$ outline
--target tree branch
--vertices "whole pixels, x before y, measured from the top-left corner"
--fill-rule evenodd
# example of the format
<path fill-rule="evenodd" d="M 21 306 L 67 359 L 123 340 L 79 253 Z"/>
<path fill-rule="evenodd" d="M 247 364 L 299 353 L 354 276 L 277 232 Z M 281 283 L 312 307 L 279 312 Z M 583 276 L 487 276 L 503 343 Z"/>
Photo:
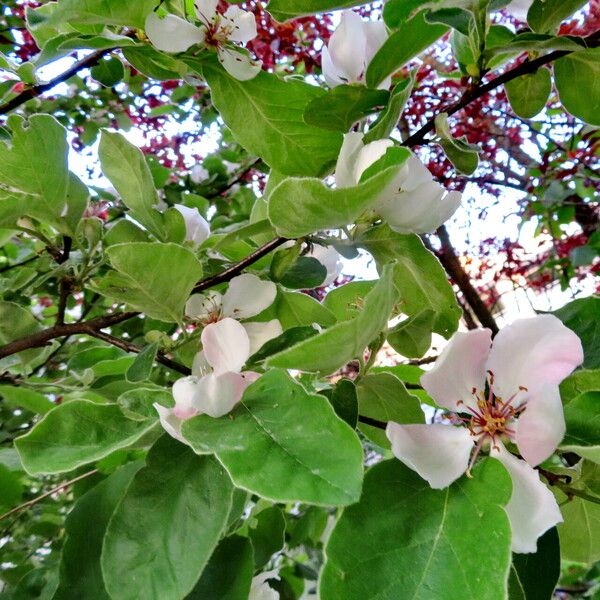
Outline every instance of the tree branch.
<path fill-rule="evenodd" d="M 26 89 L 22 92 L 0 107 L 0 115 L 6 114 L 17 108 L 21 105 L 30 100 L 53 88 L 57 85 L 64 82 L 74 76 L 81 70 L 94 66 L 101 58 L 113 50 L 114 49 L 104 49 L 94 52 L 81 60 L 76 62 L 66 71 L 45 83 L 39 84 Z"/>
<path fill-rule="evenodd" d="M 526 60 L 518 66 L 503 73 L 483 85 L 479 85 L 468 91 L 456 102 L 438 111 L 438 113 L 446 113 L 450 116 L 461 110 L 474 101 L 482 97 L 494 89 L 523 75 L 535 72 L 540 67 L 575 52 L 558 50 L 532 60 Z M 425 136 L 435 128 L 435 120 L 432 118 L 418 130 L 407 138 L 401 145 L 411 147 L 421 144 L 425 141 Z M 597 47 L 600 42 L 600 30 L 582 39 L 585 45 L 581 48 Z"/>

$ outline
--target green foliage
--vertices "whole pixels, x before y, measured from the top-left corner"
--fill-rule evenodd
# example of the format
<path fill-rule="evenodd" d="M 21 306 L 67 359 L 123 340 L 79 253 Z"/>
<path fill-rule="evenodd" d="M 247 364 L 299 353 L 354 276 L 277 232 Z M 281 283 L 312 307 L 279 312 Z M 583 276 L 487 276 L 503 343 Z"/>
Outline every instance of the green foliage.
<path fill-rule="evenodd" d="M 540 68 L 536 72 L 516 78 L 505 84 L 507 94 L 513 110 L 518 116 L 525 118 L 531 118 L 538 114 L 545 107 L 551 92 L 552 85 L 550 71 L 545 68 Z"/>
<path fill-rule="evenodd" d="M 363 3 L 362 0 L 270 0 L 267 8 L 271 15 L 277 20 L 282 22 L 296 17 L 328 11 L 335 9 L 357 6 Z"/>
<path fill-rule="evenodd" d="M 506 596 L 506 578 L 509 568 L 510 527 L 502 506 L 509 500 L 511 487 L 508 475 L 497 461 L 489 459 L 474 472 L 473 479 L 461 479 L 445 490 L 432 490 L 419 476 L 396 460 L 386 461 L 375 466 L 366 474 L 363 494 L 360 502 L 346 509 L 338 521 L 326 547 L 327 558 L 320 584 L 320 595 L 323 600 L 338 598 L 366 600 L 370 598 L 392 599 L 407 597 L 423 599 L 461 597 L 476 600 L 503 600 Z M 480 544 L 486 547 L 486 552 L 472 552 Z"/>
<path fill-rule="evenodd" d="M 595 369 L 600 367 L 600 320 L 597 318 L 600 313 L 600 297 L 591 297 L 575 300 L 556 311 L 554 313 L 564 324 L 575 332 L 580 338 L 582 342 L 585 358 L 582 367 L 588 369 Z"/>

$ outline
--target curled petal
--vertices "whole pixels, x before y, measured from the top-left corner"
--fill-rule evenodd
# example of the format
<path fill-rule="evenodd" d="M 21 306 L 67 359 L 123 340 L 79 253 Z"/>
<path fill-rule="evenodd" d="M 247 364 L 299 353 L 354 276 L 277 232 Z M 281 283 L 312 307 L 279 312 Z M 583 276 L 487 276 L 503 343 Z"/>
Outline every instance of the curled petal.
<path fill-rule="evenodd" d="M 331 246 L 326 246 L 314 245 L 311 251 L 306 256 L 315 258 L 325 267 L 327 272 L 325 279 L 318 287 L 331 285 L 337 278 L 343 269 L 342 256 L 338 253 L 336 249 Z"/>
<path fill-rule="evenodd" d="M 337 161 L 335 172 L 336 187 L 339 188 L 351 187 L 357 185 L 358 181 L 355 170 L 355 165 L 358 160 L 359 155 L 364 147 L 363 141 L 363 134 L 359 132 L 351 132 L 344 135 L 341 149 Z"/>
<path fill-rule="evenodd" d="M 194 320 L 203 321 L 220 314 L 222 305 L 222 295 L 218 292 L 213 291 L 206 294 L 193 294 L 186 303 L 185 308 L 185 315 L 189 318 Z"/>
<path fill-rule="evenodd" d="M 339 76 L 337 68 L 334 64 L 328 49 L 325 45 L 321 54 L 321 67 L 323 75 L 328 86 L 331 88 L 335 87 L 344 83 L 344 80 Z"/>
<path fill-rule="evenodd" d="M 516 422 L 516 432 L 515 441 L 523 458 L 532 466 L 536 466 L 548 458 L 555 450 L 564 436 L 566 428 L 564 417 L 563 408 L 558 386 L 550 384 L 545 384 L 533 395 L 528 395 L 526 399 L 527 404 L 525 409 Z"/>
<path fill-rule="evenodd" d="M 489 357 L 488 368 L 493 374 L 492 386 L 495 394 L 505 400 L 519 391 L 522 386 L 533 395 L 545 383 L 557 385 L 579 365 L 583 362 L 583 352 L 581 342 L 578 336 L 553 315 L 547 314 L 517 320 L 500 331 L 494 341 Z"/>
<path fill-rule="evenodd" d="M 198 383 L 198 392 L 195 397 L 195 408 L 200 413 L 206 414 L 214 418 L 218 418 L 230 412 L 241 399 L 244 391 L 251 382 L 240 373 L 227 372 L 219 375 L 215 374 L 209 374 L 200 379 Z"/>
<path fill-rule="evenodd" d="M 485 387 L 486 373 L 486 364 L 491 342 L 491 331 L 487 329 L 480 329 L 467 332 L 459 332 L 454 334 L 431 370 L 421 376 L 421 384 L 431 397 L 441 406 L 455 412 L 464 412 L 466 407 L 477 408 L 476 399 L 473 395 L 473 389 L 483 392 Z"/>
<path fill-rule="evenodd" d="M 243 326 L 247 333 L 250 341 L 250 357 L 261 348 L 268 341 L 277 337 L 283 333 L 283 330 L 280 322 L 277 318 L 267 322 L 253 322 L 243 323 Z"/>
<path fill-rule="evenodd" d="M 228 8 L 223 16 L 223 26 L 228 28 L 231 32 L 227 38 L 231 41 L 244 44 L 254 39 L 257 35 L 257 31 L 256 20 L 254 14 L 250 12 L 242 10 L 237 6 L 228 6 Z"/>
<path fill-rule="evenodd" d="M 177 53 L 186 51 L 187 49 L 196 44 L 204 43 L 205 39 L 205 34 L 202 29 L 175 15 L 169 14 L 163 18 L 158 17 L 153 11 L 147 16 L 145 24 L 145 32 L 154 47 L 160 50 L 171 53 Z"/>
<path fill-rule="evenodd" d="M 191 208 L 179 204 L 175 204 L 174 207 L 182 216 L 184 220 L 186 229 L 186 241 L 190 241 L 196 246 L 201 244 L 210 236 L 210 227 L 208 223 L 200 213 L 197 208 Z"/>
<path fill-rule="evenodd" d="M 329 54 L 337 72 L 337 76 L 347 83 L 355 83 L 360 81 L 366 68 L 365 60 L 367 39 L 364 32 L 362 19 L 358 14 L 352 11 L 343 11 L 340 24 L 330 38 L 328 45 Z"/>
<path fill-rule="evenodd" d="M 250 355 L 250 342 L 245 329 L 239 322 L 231 318 L 225 318 L 215 323 L 211 323 L 205 327 L 201 335 L 203 350 L 206 360 L 213 368 L 216 374 L 221 374 L 225 372 L 240 372 L 243 366 Z"/>
<path fill-rule="evenodd" d="M 274 302 L 277 292 L 276 285 L 270 281 L 265 281 L 252 274 L 243 274 L 232 279 L 229 284 L 229 287 L 223 298 L 223 315 L 237 319 L 246 319 L 257 315 L 268 307 Z"/>
<path fill-rule="evenodd" d="M 202 377 L 212 371 L 211 367 L 206 359 L 203 351 L 199 351 L 194 357 L 192 364 L 192 375 L 198 377 Z"/>
<path fill-rule="evenodd" d="M 181 426 L 184 421 L 175 415 L 172 409 L 167 408 L 157 403 L 152 404 L 158 413 L 161 425 L 166 432 L 172 437 L 183 443 L 187 444 L 187 441 L 183 437 L 181 433 Z"/>
<path fill-rule="evenodd" d="M 445 488 L 461 476 L 467 469 L 471 452 L 473 448 L 473 438 L 466 428 L 440 424 L 424 424 L 402 425 L 393 422 L 389 422 L 386 429 L 386 434 L 392 445 L 392 452 L 399 460 L 415 471 L 423 478 L 427 480 L 432 488 L 437 489 Z"/>
<path fill-rule="evenodd" d="M 231 76 L 240 81 L 245 81 L 250 80 L 257 76 L 262 67 L 262 61 L 252 59 L 247 52 L 240 49 L 236 49 L 225 47 L 219 47 L 217 51 L 219 61 L 225 69 Z"/>
<path fill-rule="evenodd" d="M 354 168 L 354 177 L 357 183 L 359 182 L 365 170 L 373 164 L 383 156 L 384 156 L 388 149 L 389 148 L 394 146 L 393 140 L 386 139 L 381 140 L 377 140 L 369 143 L 364 146 L 359 153 Z"/>
<path fill-rule="evenodd" d="M 534 553 L 537 549 L 537 539 L 549 529 L 563 520 L 557 503 L 552 493 L 540 480 L 538 472 L 524 461 L 517 458 L 511 454 L 501 445 L 491 449 L 490 454 L 500 460 L 511 476 L 513 488 L 510 500 L 505 508 L 511 524 L 512 534 L 512 551 L 519 553 Z"/>
<path fill-rule="evenodd" d="M 424 184 L 426 184 L 432 181 L 433 177 L 431 173 L 428 169 L 416 156 L 413 155 L 409 157 L 404 166 L 405 175 L 401 185 L 402 191 L 409 192 L 415 190 Z"/>
<path fill-rule="evenodd" d="M 388 37 L 388 33 L 385 24 L 381 19 L 377 21 L 363 22 L 363 29 L 366 40 L 366 62 L 368 64 L 377 52 L 384 44 Z"/>
<path fill-rule="evenodd" d="M 198 389 L 199 378 L 192 376 L 177 379 L 173 386 L 172 391 L 176 406 L 172 409 L 174 414 L 180 419 L 184 420 L 196 415 L 197 411 L 194 407 L 194 399 Z"/>

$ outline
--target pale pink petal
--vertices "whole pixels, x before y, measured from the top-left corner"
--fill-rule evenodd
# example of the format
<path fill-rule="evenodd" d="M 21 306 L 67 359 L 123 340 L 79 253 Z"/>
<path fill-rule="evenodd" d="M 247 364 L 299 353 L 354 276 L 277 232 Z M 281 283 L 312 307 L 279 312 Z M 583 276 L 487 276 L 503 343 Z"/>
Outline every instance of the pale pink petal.
<path fill-rule="evenodd" d="M 195 44 L 203 43 L 205 39 L 205 35 L 202 29 L 175 15 L 169 14 L 163 18 L 158 17 L 153 11 L 148 16 L 145 23 L 145 32 L 154 47 L 160 50 L 171 53 L 176 53 L 183 52 Z"/>
<path fill-rule="evenodd" d="M 231 76 L 240 81 L 245 81 L 250 80 L 257 76 L 262 67 L 262 61 L 252 59 L 247 53 L 247 51 L 237 50 L 226 47 L 219 47 L 217 50 L 219 60 L 223 67 Z"/>
<path fill-rule="evenodd" d="M 511 454 L 501 445 L 491 449 L 490 454 L 499 460 L 510 474 L 512 481 L 512 494 L 509 502 L 505 508 L 511 524 L 512 534 L 512 551 L 519 553 L 534 553 L 537 549 L 537 539 L 549 529 L 563 520 L 558 506 L 553 494 L 540 480 L 538 472 L 524 461 L 517 458 Z"/>
<path fill-rule="evenodd" d="M 222 306 L 222 296 L 219 292 L 211 291 L 204 294 L 193 294 L 186 303 L 185 308 L 185 315 L 191 319 L 201 321 L 220 315 Z"/>
<path fill-rule="evenodd" d="M 243 274 L 232 279 L 229 284 L 229 287 L 223 298 L 223 315 L 237 319 L 246 319 L 257 315 L 270 306 L 274 302 L 277 292 L 276 286 L 273 282 L 262 280 L 254 274 Z"/>
<path fill-rule="evenodd" d="M 226 372 L 219 375 L 213 374 L 207 375 L 200 379 L 198 386 L 198 392 L 195 397 L 195 408 L 199 413 L 206 414 L 212 417 L 217 418 L 229 413 L 240 400 L 249 382 L 239 373 Z"/>
<path fill-rule="evenodd" d="M 175 405 L 172 412 L 180 419 L 186 420 L 198 413 L 194 407 L 194 398 L 198 390 L 199 379 L 193 376 L 189 376 L 178 379 L 174 384 L 172 390 L 173 397 L 175 401 Z"/>
<path fill-rule="evenodd" d="M 186 241 L 190 241 L 196 246 L 201 244 L 210 236 L 210 227 L 208 223 L 200 213 L 197 208 L 191 208 L 179 204 L 175 204 L 174 207 L 182 216 L 184 220 L 186 229 Z"/>
<path fill-rule="evenodd" d="M 558 386 L 550 384 L 545 384 L 533 395 L 529 393 L 526 397 L 526 407 L 515 423 L 516 431 L 515 441 L 523 458 L 532 466 L 536 466 L 548 458 L 555 450 L 563 438 L 566 430 L 562 403 Z"/>
<path fill-rule="evenodd" d="M 213 368 L 216 374 L 227 372 L 239 372 L 250 355 L 250 342 L 245 329 L 239 322 L 231 318 L 225 318 L 217 322 L 207 325 L 201 335 L 203 350 L 206 360 Z"/>
<path fill-rule="evenodd" d="M 229 28 L 231 32 L 227 38 L 231 41 L 244 44 L 254 39 L 257 35 L 257 29 L 255 17 L 253 13 L 243 10 L 234 5 L 228 7 L 223 16 L 223 25 Z"/>
<path fill-rule="evenodd" d="M 207 361 L 203 351 L 199 351 L 194 357 L 192 365 L 192 375 L 198 377 L 202 377 L 212 371 L 212 368 Z"/>
<path fill-rule="evenodd" d="M 167 408 L 157 403 L 152 404 L 158 413 L 161 425 L 166 432 L 172 437 L 183 443 L 187 444 L 187 441 L 183 437 L 181 433 L 181 426 L 184 421 L 175 415 L 172 409 Z"/>
<path fill-rule="evenodd" d="M 366 38 L 366 52 L 365 56 L 367 65 L 382 46 L 388 38 L 388 33 L 385 24 L 382 19 L 375 21 L 371 21 L 363 22 L 363 31 Z"/>
<path fill-rule="evenodd" d="M 360 81 L 364 73 L 365 68 L 366 38 L 361 17 L 353 11 L 344 11 L 339 26 L 329 39 L 328 48 L 332 61 L 336 68 L 338 76 L 348 83 L 355 83 Z"/>
<path fill-rule="evenodd" d="M 267 342 L 281 335 L 283 331 L 280 321 L 278 319 L 274 319 L 267 322 L 253 322 L 243 323 L 243 326 L 247 334 L 250 341 L 250 357 L 256 352 Z"/>
<path fill-rule="evenodd" d="M 431 397 L 441 406 L 456 412 L 465 412 L 466 407 L 477 408 L 477 400 L 472 393 L 474 389 L 480 392 L 484 391 L 486 376 L 486 366 L 491 340 L 491 332 L 488 328 L 464 332 L 458 332 L 454 334 L 431 370 L 421 376 L 421 384 Z"/>
<path fill-rule="evenodd" d="M 344 135 L 342 146 L 337 161 L 335 173 L 336 188 L 342 188 L 351 187 L 357 185 L 358 179 L 355 170 L 355 166 L 360 153 L 364 147 L 363 141 L 363 134 L 359 132 L 351 132 Z"/>
<path fill-rule="evenodd" d="M 489 357 L 487 368 L 493 373 L 493 389 L 495 394 L 506 401 L 514 394 L 519 393 L 520 387 L 527 388 L 533 395 L 545 383 L 558 384 L 583 362 L 583 352 L 580 339 L 554 315 L 547 314 L 518 320 L 501 330 L 495 338 Z"/>
<path fill-rule="evenodd" d="M 321 65 L 322 73 L 328 86 L 333 88 L 344 83 L 338 73 L 338 71 L 333 62 L 327 46 L 323 46 L 321 53 Z"/>
<path fill-rule="evenodd" d="M 393 140 L 383 139 L 371 142 L 365 145 L 358 154 L 356 162 L 354 166 L 354 177 L 357 183 L 359 182 L 365 170 L 386 154 L 388 149 L 394 146 Z"/>
<path fill-rule="evenodd" d="M 473 448 L 473 438 L 466 428 L 440 424 L 417 424 L 405 425 L 389 422 L 386 429 L 386 434 L 392 445 L 392 452 L 399 460 L 415 471 L 435 489 L 445 488 L 462 475 L 467 469 L 471 452 Z"/>

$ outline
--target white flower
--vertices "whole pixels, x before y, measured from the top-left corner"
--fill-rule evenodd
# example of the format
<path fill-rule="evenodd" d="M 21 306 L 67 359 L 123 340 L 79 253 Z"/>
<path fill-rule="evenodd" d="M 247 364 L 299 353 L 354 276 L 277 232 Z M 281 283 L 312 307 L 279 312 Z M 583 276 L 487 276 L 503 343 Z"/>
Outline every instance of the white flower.
<path fill-rule="evenodd" d="M 394 455 L 428 481 L 432 488 L 440 489 L 449 485 L 471 467 L 480 451 L 489 447 L 490 455 L 502 462 L 512 478 L 513 492 L 506 509 L 511 523 L 513 552 L 535 552 L 538 537 L 562 520 L 556 500 L 533 468 L 549 457 L 563 438 L 565 425 L 558 384 L 584 360 L 580 339 L 551 314 L 516 321 L 499 332 L 491 346 L 491 331 L 484 329 L 455 334 L 436 362 L 434 368 L 421 377 L 422 386 L 441 407 L 462 415 L 454 417 L 454 422 L 462 422 L 466 428 L 442 424 L 420 425 L 401 425 L 390 421 L 386 430 Z M 524 460 L 517 459 L 504 447 L 503 440 L 515 443 Z"/>
<path fill-rule="evenodd" d="M 359 15 L 352 11 L 344 11 L 339 26 L 329 39 L 329 43 L 322 51 L 322 71 L 327 84 L 331 87 L 343 84 L 364 83 L 367 68 L 371 60 L 384 43 L 388 36 L 385 24 L 381 21 L 375 22 L 363 21 Z M 389 88 L 391 81 L 391 76 L 378 86 L 385 89 Z"/>
<path fill-rule="evenodd" d="M 276 569 L 272 571 L 264 572 L 259 574 L 252 579 L 251 587 L 248 600 L 279 600 L 280 596 L 278 592 L 269 586 L 267 582 L 270 579 L 279 579 Z"/>
<path fill-rule="evenodd" d="M 182 216 L 184 220 L 186 229 L 186 241 L 191 242 L 195 247 L 201 244 L 210 236 L 210 227 L 208 223 L 200 213 L 197 208 L 191 208 L 179 204 L 175 204 L 174 207 Z"/>
<path fill-rule="evenodd" d="M 513 0 L 509 5 L 505 7 L 506 11 L 515 18 L 520 20 L 526 22 L 527 18 L 527 14 L 533 0 Z"/>
<path fill-rule="evenodd" d="M 333 246 L 322 246 L 315 243 L 306 255 L 306 256 L 314 258 L 320 262 L 326 269 L 326 275 L 325 280 L 317 287 L 327 286 L 331 285 L 337 278 L 340 274 L 343 268 L 342 257 Z"/>
<path fill-rule="evenodd" d="M 401 168 L 397 181 L 399 188 L 372 207 L 394 231 L 401 233 L 430 233 L 451 217 L 460 205 L 462 196 L 457 191 L 447 192 L 444 187 L 437 183 L 429 171 L 416 156 L 412 155 Z M 340 188 L 357 185 L 364 171 L 383 156 L 394 143 L 389 139 L 363 144 L 361 133 L 352 132 L 345 135 L 343 144 L 338 159 L 335 172 L 336 186 Z"/>
<path fill-rule="evenodd" d="M 209 177 L 209 173 L 205 167 L 200 163 L 196 163 L 192 168 L 190 174 L 190 178 L 192 182 L 198 184 L 203 182 Z"/>
<path fill-rule="evenodd" d="M 203 25 L 199 27 L 175 15 L 169 14 L 162 18 L 153 12 L 146 19 L 145 28 L 146 34 L 154 46 L 160 50 L 173 53 L 183 52 L 195 44 L 202 44 L 216 49 L 219 60 L 226 70 L 234 77 L 240 80 L 249 80 L 257 75 L 262 65 L 261 61 L 252 60 L 246 51 L 234 45 L 233 43 L 245 44 L 257 36 L 256 20 L 253 14 L 236 6 L 229 6 L 223 15 L 217 12 L 217 0 L 195 0 L 196 15 Z"/>

